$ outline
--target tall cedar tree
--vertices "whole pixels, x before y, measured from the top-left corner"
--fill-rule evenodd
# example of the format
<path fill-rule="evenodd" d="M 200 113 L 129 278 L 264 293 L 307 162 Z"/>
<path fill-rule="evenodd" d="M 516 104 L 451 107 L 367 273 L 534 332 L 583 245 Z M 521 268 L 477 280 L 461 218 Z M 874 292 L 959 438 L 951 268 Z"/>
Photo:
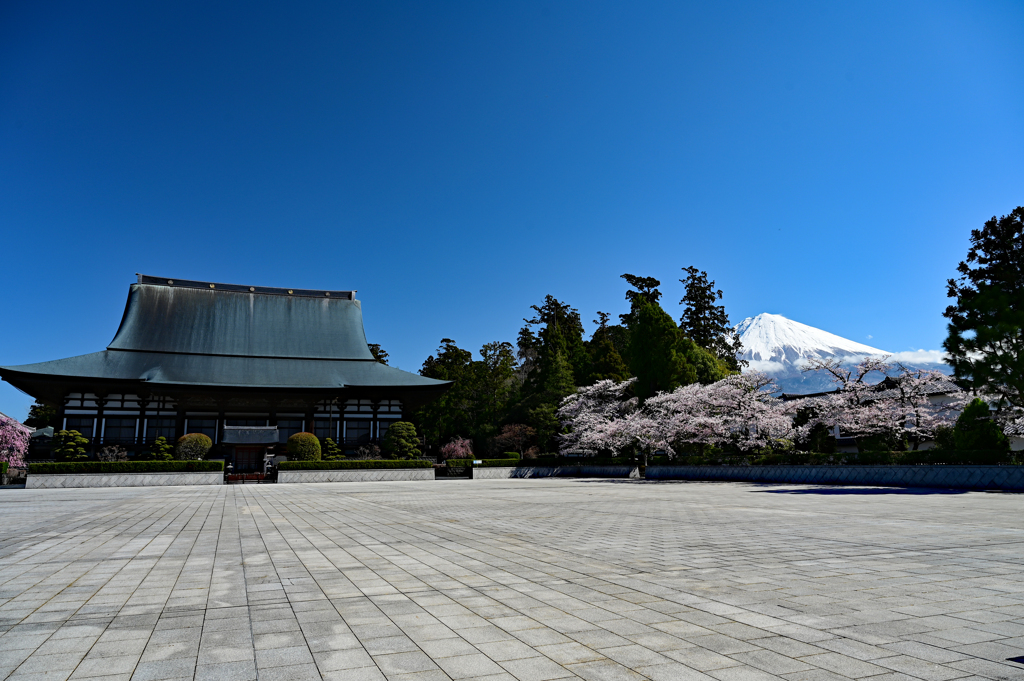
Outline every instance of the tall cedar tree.
<path fill-rule="evenodd" d="M 972 230 L 967 258 L 958 265 L 959 279 L 948 279 L 947 296 L 957 300 L 945 310 L 944 316 L 949 319 L 948 336 L 943 345 L 956 376 L 965 386 L 984 393 L 1001 396 L 1002 400 L 1018 408 L 1024 407 L 1024 265 L 1024 207 L 1018 207 L 1008 215 L 988 220 L 981 230 Z"/>
<path fill-rule="evenodd" d="M 731 325 L 723 305 L 716 304 L 723 296 L 723 291 L 715 289 L 715 281 L 709 281 L 706 272 L 691 266 L 682 269 L 687 273 L 686 278 L 678 280 L 685 285 L 685 293 L 680 304 L 685 306 L 680 322 L 680 329 L 684 335 L 701 347 L 711 351 L 733 371 L 737 371 L 747 362 L 736 359 L 742 351 L 742 345 L 738 335 Z"/>
<path fill-rule="evenodd" d="M 56 409 L 52 406 L 42 403 L 37 399 L 34 404 L 30 406 L 28 416 L 23 424 L 32 428 L 39 429 L 51 426 L 55 428 L 57 424 L 56 415 Z"/>
<path fill-rule="evenodd" d="M 588 349 L 590 356 L 590 369 L 587 382 L 588 385 L 607 379 L 622 382 L 630 377 L 629 369 L 626 365 L 613 339 L 613 333 L 608 324 L 610 314 L 598 311 L 598 319 L 593 322 L 598 325 L 588 345 Z"/>
<path fill-rule="evenodd" d="M 524 320 L 526 324 L 519 333 L 518 342 L 522 388 L 520 399 L 509 416 L 512 421 L 526 423 L 537 431 L 539 445 L 546 450 L 551 450 L 555 445 L 553 438 L 558 431 L 558 422 L 554 415 L 563 398 L 575 392 L 577 386 L 585 384 L 590 372 L 590 356 L 583 338 L 583 327 L 577 310 L 548 294 L 541 306 L 532 306 L 536 316 Z"/>
<path fill-rule="evenodd" d="M 388 361 L 389 355 L 386 350 L 383 349 L 380 344 L 367 344 L 375 360 L 380 363 L 388 366 Z"/>
<path fill-rule="evenodd" d="M 425 360 L 419 373 L 423 376 L 440 380 L 453 381 L 453 386 L 440 397 L 417 411 L 415 421 L 426 440 L 428 447 L 437 447 L 457 436 L 467 437 L 472 427 L 470 420 L 472 353 L 457 346 L 453 339 L 443 338 L 436 356 L 432 355 Z"/>
<path fill-rule="evenodd" d="M 443 339 L 436 355 L 428 357 L 420 371 L 421 375 L 437 379 L 454 381 L 453 386 L 441 397 L 417 411 L 413 418 L 429 447 L 438 447 L 457 437 L 472 439 L 477 450 L 483 452 L 489 438 L 496 434 L 498 426 L 504 420 L 510 401 L 515 397 L 517 386 L 517 366 L 512 344 L 505 342 L 486 343 L 480 350 L 481 360 L 473 360 L 471 353 L 458 347 L 452 339 Z"/>
<path fill-rule="evenodd" d="M 631 303 L 630 313 L 621 316 L 629 329 L 629 344 L 627 354 L 630 370 L 637 380 L 634 386 L 635 394 L 642 400 L 661 392 L 671 391 L 677 387 L 695 382 L 710 383 L 719 380 L 729 373 L 726 365 L 711 352 L 700 347 L 690 339 L 682 335 L 671 316 L 657 302 L 661 295 L 657 288 L 660 284 L 659 280 L 626 274 L 621 277 L 638 290 L 627 291 L 626 297 Z"/>

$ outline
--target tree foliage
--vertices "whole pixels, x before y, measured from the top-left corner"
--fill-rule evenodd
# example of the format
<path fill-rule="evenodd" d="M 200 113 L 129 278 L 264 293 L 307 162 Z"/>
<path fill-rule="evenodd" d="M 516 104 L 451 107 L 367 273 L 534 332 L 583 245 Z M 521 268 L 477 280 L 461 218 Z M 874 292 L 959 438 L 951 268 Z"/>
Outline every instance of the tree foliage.
<path fill-rule="evenodd" d="M 28 429 L 13 419 L 0 414 L 0 462 L 6 462 L 10 467 L 25 468 L 24 457 L 28 449 L 29 437 Z"/>
<path fill-rule="evenodd" d="M 83 436 L 79 431 L 73 430 L 59 430 L 54 436 L 52 443 L 52 452 L 56 461 L 77 461 L 84 460 L 88 458 L 86 449 L 89 444 L 89 440 Z"/>
<path fill-rule="evenodd" d="M 28 417 L 23 424 L 34 429 L 41 429 L 47 427 L 57 427 L 56 414 L 57 416 L 56 408 L 37 399 L 29 408 Z"/>
<path fill-rule="evenodd" d="M 424 376 L 454 383 L 443 396 L 415 412 L 413 418 L 432 453 L 456 439 L 471 439 L 474 453 L 517 451 L 521 454 L 555 451 L 564 428 L 557 415 L 561 404 L 580 389 L 603 381 L 624 382 L 635 376 L 628 391 L 644 398 L 693 382 L 711 384 L 731 373 L 727 360 L 683 334 L 670 315 L 661 306 L 660 282 L 654 278 L 625 274 L 630 312 L 620 315 L 621 324 L 610 324 L 610 313 L 598 312 L 593 333 L 587 339 L 578 309 L 550 294 L 531 308 L 532 314 L 524 319 L 515 344 L 497 341 L 483 345 L 476 355 L 444 337 L 437 351 L 426 359 L 419 373 Z M 530 434 L 517 445 L 509 445 L 509 428 Z"/>
<path fill-rule="evenodd" d="M 737 333 L 730 323 L 723 305 L 716 304 L 724 295 L 720 289 L 715 290 L 715 281 L 709 280 L 706 272 L 691 266 L 682 269 L 688 275 L 679 281 L 684 284 L 685 292 L 680 304 L 685 306 L 680 322 L 680 329 L 684 335 L 701 347 L 711 351 L 733 371 L 738 371 L 745 362 L 738 360 L 737 355 L 742 352 L 742 345 Z"/>
<path fill-rule="evenodd" d="M 988 404 L 979 398 L 975 398 L 964 409 L 956 421 L 952 434 L 953 443 L 956 450 L 978 451 L 976 450 L 1001 451 L 1009 451 L 1009 443 L 1007 438 L 996 421 L 992 417 Z"/>
<path fill-rule="evenodd" d="M 421 455 L 418 435 L 414 424 L 406 421 L 399 421 L 392 424 L 388 429 L 381 448 L 392 458 L 399 459 L 412 459 Z"/>
<path fill-rule="evenodd" d="M 1024 207 L 1018 207 L 1008 215 L 988 220 L 981 230 L 972 230 L 967 258 L 958 265 L 959 277 L 947 281 L 947 295 L 956 301 L 943 312 L 948 320 L 948 335 L 944 347 L 956 376 L 964 385 L 984 394 L 999 396 L 1000 406 L 1006 403 L 1017 408 L 1024 408 L 1024 264 Z"/>
<path fill-rule="evenodd" d="M 289 460 L 306 461 L 317 461 L 321 460 L 322 454 L 322 449 L 319 440 L 314 434 L 306 432 L 299 432 L 291 435 L 288 439 L 286 444 Z"/>
<path fill-rule="evenodd" d="M 212 446 L 212 441 L 207 435 L 200 433 L 190 433 L 184 435 L 177 440 L 175 451 L 177 460 L 200 460 L 204 458 Z"/>
<path fill-rule="evenodd" d="M 375 360 L 381 364 L 388 365 L 388 361 L 389 355 L 386 350 L 383 349 L 380 344 L 372 344 L 371 342 L 368 346 Z"/>

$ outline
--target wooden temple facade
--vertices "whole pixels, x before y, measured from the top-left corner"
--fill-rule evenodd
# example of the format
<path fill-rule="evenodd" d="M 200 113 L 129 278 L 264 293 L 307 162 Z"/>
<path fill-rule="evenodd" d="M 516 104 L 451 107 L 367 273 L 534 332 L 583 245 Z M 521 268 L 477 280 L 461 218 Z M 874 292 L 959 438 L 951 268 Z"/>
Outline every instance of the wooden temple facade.
<path fill-rule="evenodd" d="M 138 275 L 138 282 L 131 285 L 122 322 L 109 346 L 100 352 L 35 364 L 0 368 L 0 378 L 32 396 L 57 408 L 57 428 L 81 432 L 94 451 L 113 444 L 139 454 L 161 435 L 170 442 L 187 433 L 205 433 L 216 443 L 210 456 L 227 459 L 239 471 L 259 469 L 266 454 L 282 453 L 287 437 L 302 430 L 336 442 L 350 452 L 363 445 L 380 442 L 392 423 L 445 391 L 451 385 L 377 363 L 366 344 L 360 302 L 353 291 L 320 291 L 219 284 Z"/>

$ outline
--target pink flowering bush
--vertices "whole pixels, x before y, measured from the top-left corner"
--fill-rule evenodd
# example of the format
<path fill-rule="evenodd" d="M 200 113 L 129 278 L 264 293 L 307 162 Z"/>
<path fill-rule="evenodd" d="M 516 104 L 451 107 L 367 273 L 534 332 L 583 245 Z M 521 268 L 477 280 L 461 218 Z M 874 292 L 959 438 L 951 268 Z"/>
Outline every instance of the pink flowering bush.
<path fill-rule="evenodd" d="M 473 457 L 473 450 L 471 440 L 457 437 L 440 448 L 440 454 L 442 459 L 467 459 Z"/>
<path fill-rule="evenodd" d="M 26 468 L 24 457 L 28 448 L 30 429 L 13 419 L 0 415 L 0 461 L 7 462 L 10 468 Z"/>

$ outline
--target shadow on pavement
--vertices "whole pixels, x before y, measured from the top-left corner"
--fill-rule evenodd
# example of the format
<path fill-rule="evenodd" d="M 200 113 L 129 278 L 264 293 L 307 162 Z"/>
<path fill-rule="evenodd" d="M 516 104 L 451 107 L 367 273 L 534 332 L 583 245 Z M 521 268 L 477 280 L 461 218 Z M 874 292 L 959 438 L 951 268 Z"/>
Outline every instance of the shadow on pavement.
<path fill-rule="evenodd" d="M 967 493 L 975 490 L 963 489 L 937 488 L 887 488 L 865 487 L 847 487 L 820 487 L 804 489 L 758 489 L 753 491 L 766 493 L 785 494 L 809 494 L 832 495 L 890 495 L 894 494 L 905 495 L 959 494 Z"/>

